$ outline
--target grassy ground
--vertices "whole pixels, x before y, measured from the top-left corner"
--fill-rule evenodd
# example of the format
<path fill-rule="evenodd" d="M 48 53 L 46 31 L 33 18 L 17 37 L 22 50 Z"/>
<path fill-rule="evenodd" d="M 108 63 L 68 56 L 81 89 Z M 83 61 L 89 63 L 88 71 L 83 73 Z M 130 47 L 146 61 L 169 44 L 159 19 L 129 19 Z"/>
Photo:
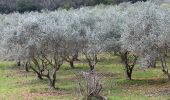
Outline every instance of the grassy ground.
<path fill-rule="evenodd" d="M 0 64 L 0 100 L 81 100 L 82 98 L 79 93 L 77 86 L 78 82 L 82 82 L 82 79 L 78 78 L 78 73 L 81 71 L 85 71 L 89 69 L 85 63 L 77 63 L 76 65 L 77 69 L 70 69 L 66 63 L 57 74 L 57 78 L 56 87 L 60 88 L 57 90 L 52 90 L 48 89 L 47 82 L 47 80 L 42 80 L 44 81 L 37 80 L 34 73 L 32 72 L 26 73 L 23 69 L 22 67 L 14 67 L 13 68 L 14 64 L 13 62 L 9 62 L 1 61 Z M 112 57 L 108 57 L 98 63 L 96 67 L 96 71 L 102 75 L 102 79 L 103 89 L 101 93 L 104 96 L 108 97 L 108 100 L 164 100 L 169 100 L 170 98 L 170 85 L 163 74 L 162 73 L 159 67 L 152 69 L 142 69 L 138 66 L 135 67 L 133 75 L 133 79 L 134 80 L 130 81 L 125 80 L 124 75 L 124 69 L 120 62 L 119 57 L 116 56 Z"/>

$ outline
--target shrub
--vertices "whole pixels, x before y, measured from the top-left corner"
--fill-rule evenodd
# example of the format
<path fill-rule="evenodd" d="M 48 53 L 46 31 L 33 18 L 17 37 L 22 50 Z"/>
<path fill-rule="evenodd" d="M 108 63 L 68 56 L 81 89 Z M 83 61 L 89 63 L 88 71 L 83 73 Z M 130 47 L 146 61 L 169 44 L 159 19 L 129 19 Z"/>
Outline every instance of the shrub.
<path fill-rule="evenodd" d="M 20 13 L 34 11 L 40 11 L 41 9 L 41 7 L 39 5 L 35 4 L 33 0 L 18 0 L 16 4 L 16 10 L 20 12 Z"/>

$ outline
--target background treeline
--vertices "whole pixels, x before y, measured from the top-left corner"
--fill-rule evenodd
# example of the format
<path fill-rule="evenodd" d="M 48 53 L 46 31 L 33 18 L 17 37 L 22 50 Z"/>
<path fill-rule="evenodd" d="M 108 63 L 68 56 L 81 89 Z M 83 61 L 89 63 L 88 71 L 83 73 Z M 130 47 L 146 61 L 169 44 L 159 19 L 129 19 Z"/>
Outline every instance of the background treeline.
<path fill-rule="evenodd" d="M 67 9 L 72 8 L 78 8 L 82 6 L 93 6 L 99 4 L 109 4 L 107 5 L 114 4 L 118 4 L 122 2 L 131 2 L 133 3 L 137 1 L 147 1 L 145 0 L 0 0 L 0 13 L 9 13 L 17 11 L 21 13 L 26 12 L 35 11 L 39 11 L 43 9 L 54 10 L 58 9 L 59 8 L 63 8 Z"/>

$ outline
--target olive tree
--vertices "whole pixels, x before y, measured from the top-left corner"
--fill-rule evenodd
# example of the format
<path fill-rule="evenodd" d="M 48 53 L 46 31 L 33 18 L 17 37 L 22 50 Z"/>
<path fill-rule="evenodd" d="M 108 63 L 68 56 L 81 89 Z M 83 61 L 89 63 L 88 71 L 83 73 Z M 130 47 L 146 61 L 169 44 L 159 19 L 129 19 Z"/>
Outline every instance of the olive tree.
<path fill-rule="evenodd" d="M 121 40 L 123 45 L 122 46 L 123 49 L 129 52 L 135 56 L 140 58 L 141 59 L 144 66 L 142 67 L 146 67 L 148 63 L 149 62 L 153 62 L 158 57 L 163 62 L 165 62 L 165 60 L 163 60 L 165 54 L 166 48 L 165 44 L 169 43 L 161 36 L 164 35 L 165 37 L 164 33 L 169 33 L 169 15 L 168 17 L 169 12 L 162 8 L 158 5 L 152 2 L 149 1 L 145 3 L 143 2 L 139 2 L 135 4 L 128 8 L 125 15 L 124 15 L 126 20 L 124 28 L 124 33 L 122 34 L 122 38 Z M 168 70 L 166 69 L 165 71 L 166 64 L 162 64 L 162 68 L 163 72 L 169 76 L 168 74 Z"/>
<path fill-rule="evenodd" d="M 128 9 L 129 5 L 130 6 L 132 5 L 129 3 L 126 3 L 122 4 L 113 8 L 114 7 L 110 7 L 110 9 L 107 9 L 106 14 L 107 15 L 103 24 L 104 26 L 102 30 L 105 30 L 103 34 L 102 32 L 102 36 L 104 40 L 104 50 L 108 52 L 113 52 L 117 54 L 121 58 L 123 65 L 124 63 L 125 69 L 125 70 L 127 78 L 131 80 L 131 74 L 135 64 L 136 64 L 137 57 L 133 55 L 131 55 L 128 51 L 123 48 L 122 47 L 122 42 L 126 42 L 125 41 L 121 41 L 122 35 L 123 33 L 124 35 L 124 24 L 126 24 L 126 22 L 124 16 L 126 9 Z M 133 59 L 128 59 L 131 58 Z"/>
<path fill-rule="evenodd" d="M 49 12 L 41 14 L 39 13 L 34 12 L 36 13 L 29 13 L 21 15 L 20 14 L 16 15 L 17 17 L 10 15 L 10 17 L 14 18 L 16 18 L 9 21 L 10 23 L 8 23 L 8 27 L 6 27 L 4 43 L 6 48 L 11 50 L 9 54 L 9 52 L 7 53 L 11 56 L 16 56 L 25 61 L 26 60 L 30 61 L 36 66 L 30 66 L 30 67 L 37 75 L 39 79 L 43 79 L 43 77 L 44 77 L 48 78 L 50 87 L 55 87 L 56 77 L 56 73 L 59 69 L 63 63 L 63 57 L 62 59 L 63 50 L 62 46 L 64 45 L 65 34 L 64 33 L 66 28 L 65 27 L 64 29 L 65 25 L 61 25 L 61 19 L 59 22 L 59 19 L 64 16 L 60 16 L 61 13 L 55 12 L 55 14 L 48 14 L 49 16 L 45 15 Z M 13 23 L 17 24 L 16 25 L 12 24 Z M 51 15 L 56 15 L 54 16 L 56 17 L 52 16 Z M 12 20 L 16 21 L 12 22 Z"/>
<path fill-rule="evenodd" d="M 81 27 L 79 19 L 80 18 L 79 11 L 75 10 L 71 10 L 66 12 L 67 14 L 64 18 L 63 20 L 65 21 L 61 23 L 65 24 L 64 25 L 66 30 L 65 33 L 65 37 L 64 42 L 65 42 L 63 46 L 64 50 L 63 48 L 63 52 L 62 56 L 65 61 L 69 63 L 71 68 L 75 68 L 74 63 L 74 62 L 78 60 L 78 54 L 79 54 L 82 47 L 81 44 L 79 37 L 80 29 L 80 25 Z"/>
<path fill-rule="evenodd" d="M 3 51 L 4 55 L 0 55 L 3 56 L 3 58 L 8 59 L 19 60 L 19 50 L 20 50 L 18 45 L 16 44 L 18 43 L 17 38 L 17 31 L 19 27 L 18 27 L 21 21 L 20 18 L 20 14 L 16 13 L 12 14 L 6 15 L 4 15 L 4 17 L 2 21 L 1 22 L 3 26 L 0 28 L 2 28 L 1 31 L 1 35 L 3 38 L 2 37 L 1 47 Z"/>
<path fill-rule="evenodd" d="M 80 25 L 81 23 L 80 32 L 80 37 L 83 48 L 82 47 L 82 52 L 85 56 L 91 71 L 93 71 L 98 61 L 97 60 L 97 56 L 103 49 L 104 45 L 102 35 L 103 31 L 105 31 L 106 30 L 102 30 L 106 26 L 102 25 L 106 17 L 102 18 L 102 14 L 106 11 L 101 9 L 107 9 L 101 6 L 97 6 L 94 8 L 89 8 L 81 9 L 80 12 L 82 16 L 80 16 Z M 83 12 L 86 11 L 85 13 Z"/>

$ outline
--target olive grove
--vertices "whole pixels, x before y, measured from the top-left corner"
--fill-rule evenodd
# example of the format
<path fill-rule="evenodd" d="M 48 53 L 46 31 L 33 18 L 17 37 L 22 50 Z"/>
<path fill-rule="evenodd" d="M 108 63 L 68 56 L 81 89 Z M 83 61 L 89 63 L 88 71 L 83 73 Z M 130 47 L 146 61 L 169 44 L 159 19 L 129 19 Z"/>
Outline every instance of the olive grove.
<path fill-rule="evenodd" d="M 71 69 L 76 67 L 74 64 L 77 59 L 78 61 L 79 54 L 83 54 L 87 61 L 90 71 L 95 71 L 95 68 L 98 61 L 97 57 L 99 53 L 106 52 L 117 52 L 121 58 L 124 65 L 126 77 L 130 80 L 132 79 L 132 71 L 136 64 L 140 64 L 142 67 L 146 67 L 157 60 L 161 61 L 162 70 L 168 77 L 170 80 L 170 74 L 168 71 L 168 65 L 167 63 L 168 53 L 170 46 L 170 12 L 159 5 L 151 1 L 147 2 L 138 2 L 134 4 L 126 3 L 115 6 L 110 6 L 100 5 L 93 7 L 83 7 L 78 9 L 74 9 L 66 10 L 60 9 L 56 11 L 50 12 L 52 11 L 33 12 L 20 14 L 18 13 L 14 13 L 6 15 L 0 15 L 0 31 L 1 29 L 0 37 L 1 41 L 0 44 L 1 48 L 0 51 L 1 55 L 1 59 L 7 59 L 19 61 L 23 62 L 25 66 L 27 71 L 30 69 L 35 72 L 38 78 L 41 79 L 47 78 L 50 87 L 55 89 L 56 78 L 56 74 L 65 62 L 69 62 Z"/>

